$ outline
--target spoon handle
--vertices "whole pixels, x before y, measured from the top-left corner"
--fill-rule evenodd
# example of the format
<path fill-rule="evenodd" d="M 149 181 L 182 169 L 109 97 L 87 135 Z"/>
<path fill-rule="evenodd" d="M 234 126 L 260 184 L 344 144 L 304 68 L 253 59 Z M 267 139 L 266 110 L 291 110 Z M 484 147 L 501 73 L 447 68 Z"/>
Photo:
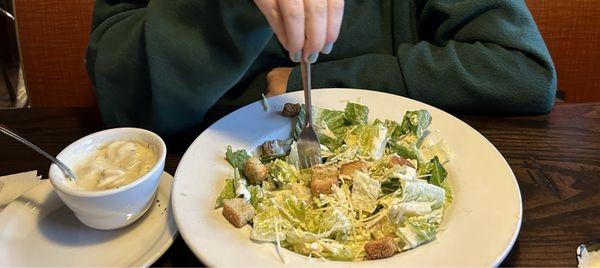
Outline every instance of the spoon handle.
<path fill-rule="evenodd" d="M 48 159 L 61 168 L 61 169 L 70 180 L 76 178 L 72 170 L 68 167 L 61 161 L 52 156 L 45 151 L 30 142 L 17 134 L 1 123 L 0 124 L 0 132 L 1 132 L 14 139 L 29 147 L 42 155 Z"/>

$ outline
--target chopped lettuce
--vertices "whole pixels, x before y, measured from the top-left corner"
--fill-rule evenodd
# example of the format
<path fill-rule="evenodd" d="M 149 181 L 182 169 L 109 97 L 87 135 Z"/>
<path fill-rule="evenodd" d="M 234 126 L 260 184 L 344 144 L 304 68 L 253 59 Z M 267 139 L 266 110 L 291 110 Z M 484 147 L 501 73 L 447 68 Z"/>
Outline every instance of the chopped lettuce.
<path fill-rule="evenodd" d="M 453 196 L 451 187 L 448 181 L 449 180 L 444 180 L 442 183 L 441 187 L 444 188 L 444 189 L 446 193 L 445 199 L 446 205 L 447 205 L 453 201 Z"/>
<path fill-rule="evenodd" d="M 390 153 L 395 153 L 404 158 L 409 159 L 418 159 L 418 154 L 417 156 L 418 149 L 417 149 L 415 144 L 403 144 L 395 142 L 390 142 L 389 144 L 388 151 L 390 151 Z"/>
<path fill-rule="evenodd" d="M 390 208 L 388 214 L 388 219 L 395 224 L 400 226 L 404 223 L 407 218 L 415 216 L 421 216 L 426 215 L 432 212 L 431 202 L 418 201 L 404 202 L 397 198 L 390 204 Z"/>
<path fill-rule="evenodd" d="M 368 107 L 354 103 L 347 103 L 346 107 L 344 111 L 339 111 L 314 107 L 312 112 L 313 116 L 313 125 L 318 136 L 320 143 L 332 151 L 335 150 L 343 144 L 345 136 L 350 126 L 363 125 L 367 124 L 368 114 Z M 293 134 L 294 139 L 298 137 L 306 120 L 304 114 L 304 107 L 303 105 L 300 114 L 297 118 Z"/>
<path fill-rule="evenodd" d="M 426 137 L 424 141 L 417 152 L 419 153 L 421 158 L 423 162 L 430 162 L 433 158 L 437 156 L 439 160 L 439 162 L 444 163 L 450 161 L 451 156 L 448 149 L 447 144 L 442 140 L 436 142 L 432 142 L 432 140 Z"/>
<path fill-rule="evenodd" d="M 300 182 L 296 183 L 292 183 L 286 184 L 284 189 L 289 190 L 293 193 L 292 194 L 302 201 L 306 204 L 310 203 L 312 199 L 312 195 L 310 189 L 311 188 L 306 187 L 303 182 Z"/>
<path fill-rule="evenodd" d="M 348 132 L 346 137 L 345 142 L 348 146 L 353 147 L 353 146 L 358 147 L 358 153 L 364 156 L 368 156 L 374 159 L 379 159 L 384 155 L 386 147 L 387 141 L 387 131 L 386 127 L 382 124 L 372 124 L 370 125 L 366 125 L 356 126 Z"/>
<path fill-rule="evenodd" d="M 402 239 L 404 243 L 402 250 L 406 250 L 414 248 L 424 243 L 435 239 L 439 225 L 441 222 L 443 213 L 443 209 L 440 208 L 435 210 L 428 214 L 420 216 L 409 217 L 405 219 L 403 227 L 399 227 L 396 231 L 396 235 Z"/>
<path fill-rule="evenodd" d="M 346 106 L 344 112 L 344 119 L 345 117 L 347 123 L 351 125 L 366 125 L 367 123 L 369 110 L 367 106 L 359 105 L 361 104 L 352 103 L 348 102 Z"/>
<path fill-rule="evenodd" d="M 251 196 L 249 202 L 252 206 L 256 208 L 260 202 L 261 202 L 264 197 L 263 188 L 257 185 L 251 185 L 247 187 L 247 188 L 250 193 Z"/>
<path fill-rule="evenodd" d="M 443 188 L 430 184 L 423 180 L 414 180 L 412 181 L 402 181 L 402 196 L 401 200 L 403 203 L 416 202 L 429 202 L 432 209 L 436 209 L 444 205 L 445 199 L 445 191 Z"/>
<path fill-rule="evenodd" d="M 353 184 L 351 198 L 354 209 L 358 211 L 362 211 L 372 213 L 375 209 L 377 205 L 377 201 L 381 192 L 381 187 L 379 182 L 369 177 L 369 175 L 359 171 L 357 171 L 353 177 Z"/>
<path fill-rule="evenodd" d="M 432 184 L 438 186 L 442 186 L 442 184 L 446 178 L 448 174 L 446 170 L 440 162 L 437 156 L 435 156 L 429 162 L 419 166 L 418 175 L 421 176 L 427 176 L 427 180 Z"/>
<path fill-rule="evenodd" d="M 401 226 L 397 229 L 396 234 L 404 241 L 404 246 L 403 250 L 409 249 L 434 239 L 439 225 L 441 223 L 445 200 L 445 189 L 428 183 L 422 180 L 414 180 L 412 181 L 403 181 L 402 191 L 402 195 L 401 199 L 395 199 L 391 206 L 389 216 L 390 220 Z"/>
<path fill-rule="evenodd" d="M 411 134 L 416 135 L 417 138 L 421 138 L 430 124 L 431 122 L 431 116 L 427 110 L 418 110 L 414 111 L 407 111 L 404 116 L 401 127 L 403 134 Z"/>
<path fill-rule="evenodd" d="M 275 242 L 279 237 L 279 240 L 286 240 L 285 233 L 286 231 L 292 228 L 291 224 L 280 217 L 278 209 L 274 206 L 270 206 L 270 207 L 255 215 L 253 219 L 253 227 L 250 234 L 250 238 L 257 241 L 264 242 Z M 277 224 L 278 229 L 283 231 L 277 232 L 279 231 L 275 229 Z"/>
<path fill-rule="evenodd" d="M 400 180 L 397 178 L 390 178 L 387 180 L 382 182 L 381 185 L 381 190 L 383 194 L 388 194 L 392 193 L 396 191 L 401 187 Z"/>
<path fill-rule="evenodd" d="M 395 140 L 403 134 L 402 128 L 400 124 L 397 122 L 393 120 L 386 119 L 383 123 L 386 127 L 388 129 L 390 140 Z"/>
<path fill-rule="evenodd" d="M 258 241 L 267 242 L 275 242 L 278 236 L 280 240 L 285 240 L 285 233 L 304 220 L 304 215 L 306 211 L 306 208 L 304 204 L 288 192 L 287 199 L 283 194 L 279 194 L 273 197 L 265 199 L 258 205 L 259 212 L 253 217 L 253 228 L 251 232 L 251 238 Z"/>
<path fill-rule="evenodd" d="M 299 178 L 299 173 L 296 167 L 280 159 L 277 159 L 267 165 L 268 171 L 269 169 L 269 174 L 272 179 L 278 187 L 282 187 L 286 184 L 291 183 L 298 182 Z"/>
<path fill-rule="evenodd" d="M 315 108 L 313 112 L 313 121 L 315 130 L 317 133 L 320 143 L 322 144 L 331 150 L 334 150 L 341 146 L 343 142 L 343 137 L 346 131 L 347 127 L 344 115 L 344 112 L 325 109 Z"/>
<path fill-rule="evenodd" d="M 225 181 L 225 185 L 222 190 L 216 201 L 216 203 L 215 208 L 219 208 L 223 206 L 223 202 L 228 199 L 232 199 L 236 197 L 235 189 L 234 184 L 234 180 L 232 179 L 226 179 Z"/>
<path fill-rule="evenodd" d="M 233 168 L 241 170 L 243 166 L 243 165 L 251 156 L 245 151 L 247 150 L 238 150 L 234 152 L 233 151 L 231 146 L 227 146 L 226 155 L 226 160 L 230 163 Z"/>
<path fill-rule="evenodd" d="M 417 179 L 417 171 L 413 168 L 409 166 L 394 166 L 393 168 L 389 170 L 389 177 L 391 178 L 395 178 L 400 179 L 404 181 L 409 181 Z"/>

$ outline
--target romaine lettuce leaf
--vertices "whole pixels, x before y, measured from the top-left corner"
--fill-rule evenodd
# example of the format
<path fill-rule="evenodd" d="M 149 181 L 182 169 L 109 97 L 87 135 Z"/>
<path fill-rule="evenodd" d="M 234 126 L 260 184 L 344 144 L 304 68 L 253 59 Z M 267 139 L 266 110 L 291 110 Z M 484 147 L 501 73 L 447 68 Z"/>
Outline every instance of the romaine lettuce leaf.
<path fill-rule="evenodd" d="M 343 136 L 345 135 L 347 127 L 345 120 L 343 111 L 339 111 L 331 110 L 327 109 L 315 108 L 313 112 L 313 121 L 315 130 L 319 138 L 319 142 L 331 150 L 334 150 L 341 146 L 343 142 Z"/>
<path fill-rule="evenodd" d="M 293 193 L 292 194 L 302 201 L 306 204 L 310 203 L 312 199 L 312 195 L 309 187 L 307 187 L 303 182 L 299 182 L 297 183 L 289 183 L 284 186 L 284 189 L 289 190 Z"/>
<path fill-rule="evenodd" d="M 223 206 L 223 204 L 224 200 L 231 199 L 235 198 L 236 196 L 235 190 L 234 181 L 233 179 L 226 179 L 225 181 L 225 185 L 222 190 L 216 201 L 215 208 L 219 208 Z"/>
<path fill-rule="evenodd" d="M 415 111 L 407 111 L 404 115 L 401 127 L 403 133 L 406 134 L 410 133 L 415 135 L 419 140 L 425 132 L 427 128 L 431 122 L 431 116 L 427 110 L 417 110 Z"/>
<path fill-rule="evenodd" d="M 406 159 L 418 159 L 418 151 L 415 144 L 409 144 L 394 142 L 389 142 L 388 150 L 390 154 L 391 154 L 395 153 L 402 157 Z"/>
<path fill-rule="evenodd" d="M 292 225 L 288 222 L 279 217 L 279 212 L 277 208 L 273 206 L 266 207 L 266 209 L 254 216 L 253 221 L 253 226 L 250 234 L 250 238 L 257 241 L 264 242 L 275 242 L 279 237 L 279 240 L 285 240 L 285 234 L 288 230 L 292 228 Z M 276 225 L 279 227 L 276 229 Z"/>
<path fill-rule="evenodd" d="M 410 217 L 406 218 L 404 222 L 404 226 L 397 228 L 396 235 L 402 239 L 404 243 L 402 250 L 407 250 L 418 246 L 424 243 L 435 239 L 439 225 L 442 219 L 443 208 L 439 208 L 426 215 Z"/>
<path fill-rule="evenodd" d="M 299 178 L 299 173 L 296 167 L 280 159 L 276 159 L 276 160 L 272 162 L 267 164 L 267 166 L 271 179 L 276 183 L 278 187 L 283 187 L 285 184 L 298 182 Z"/>
<path fill-rule="evenodd" d="M 390 140 L 395 140 L 403 134 L 404 134 L 403 130 L 402 129 L 401 124 L 393 120 L 391 120 L 387 119 L 383 122 L 387 129 L 389 134 Z"/>
<path fill-rule="evenodd" d="M 258 206 L 258 212 L 253 219 L 253 228 L 250 237 L 255 240 L 266 242 L 275 242 L 278 236 L 280 240 L 285 240 L 286 232 L 294 228 L 304 221 L 304 217 L 306 212 L 306 206 L 288 191 L 276 191 L 275 193 L 271 192 L 269 194 L 274 196 L 269 198 L 265 198 Z"/>
<path fill-rule="evenodd" d="M 303 243 L 286 243 L 290 241 L 286 241 L 285 247 L 293 251 L 307 256 L 311 256 L 315 258 L 321 257 L 333 260 L 342 261 L 350 261 L 361 260 L 365 257 L 364 246 L 364 242 L 344 242 L 344 243 L 334 240 L 316 240 L 318 241 Z"/>
<path fill-rule="evenodd" d="M 313 107 L 312 115 L 313 117 L 313 126 L 319 138 L 319 142 L 331 150 L 334 150 L 343 144 L 343 138 L 347 127 L 343 111 L 338 111 Z M 306 121 L 305 114 L 305 106 L 302 105 L 300 113 L 296 119 L 295 127 L 292 134 L 294 139 L 298 138 Z"/>
<path fill-rule="evenodd" d="M 448 180 L 444 180 L 442 183 L 441 187 L 446 191 L 446 200 L 445 198 L 446 205 L 452 202 L 453 201 L 453 197 L 452 190 L 449 184 Z"/>
<path fill-rule="evenodd" d="M 338 148 L 328 157 L 327 162 L 334 162 L 332 163 L 348 160 L 355 160 L 358 153 L 359 148 L 356 146 L 349 146 L 345 144 Z"/>
<path fill-rule="evenodd" d="M 426 179 L 432 184 L 436 186 L 442 186 L 442 184 L 446 178 L 448 174 L 446 170 L 440 162 L 437 156 L 434 156 L 430 161 L 424 164 L 420 165 L 417 172 L 418 176 L 430 175 Z"/>
<path fill-rule="evenodd" d="M 311 232 L 304 231 L 299 228 L 292 228 L 286 232 L 286 242 L 290 244 L 302 244 L 311 243 L 316 241 L 320 239 L 317 235 Z"/>
<path fill-rule="evenodd" d="M 366 125 L 368 120 L 368 116 L 369 110 L 367 106 L 362 105 L 355 103 L 348 102 L 346 105 L 344 112 L 344 119 L 345 117 L 347 123 L 351 125 Z"/>
<path fill-rule="evenodd" d="M 406 217 L 419 216 L 428 214 L 432 212 L 432 202 L 421 202 L 419 201 L 403 202 L 399 199 L 395 199 L 390 206 L 390 209 L 388 215 L 389 220 L 399 225 L 404 221 Z"/>
<path fill-rule="evenodd" d="M 396 178 L 405 181 L 417 180 L 417 171 L 413 168 L 409 166 L 401 166 L 397 165 L 392 168 L 388 171 L 388 177 L 392 178 Z"/>
<path fill-rule="evenodd" d="M 364 249 L 364 243 L 348 243 L 344 244 L 334 240 L 328 241 L 321 241 L 320 245 L 323 247 L 321 254 L 324 257 L 332 260 L 343 261 L 350 261 L 355 260 Z"/>
<path fill-rule="evenodd" d="M 244 149 L 233 152 L 231 145 L 227 146 L 226 155 L 226 159 L 231 165 L 233 168 L 241 170 L 243 166 L 243 165 L 251 156 Z"/>
<path fill-rule="evenodd" d="M 325 146 L 330 150 L 333 151 L 342 145 L 349 127 L 367 124 L 368 114 L 368 107 L 354 103 L 348 103 L 344 111 L 339 111 L 314 107 L 313 108 L 313 123 L 321 144 Z M 304 123 L 306 119 L 304 117 L 304 107 L 303 105 L 300 114 L 297 118 L 293 133 L 293 137 L 297 139 L 302 129 Z"/>
<path fill-rule="evenodd" d="M 418 202 L 429 202 L 432 209 L 436 209 L 444 205 L 445 197 L 445 191 L 443 188 L 430 184 L 423 180 L 417 180 L 406 181 L 402 181 L 402 196 L 401 203 Z"/>
<path fill-rule="evenodd" d="M 413 248 L 421 244 L 434 239 L 441 221 L 445 202 L 445 191 L 443 188 L 433 185 L 421 180 L 402 181 L 402 194 L 401 198 L 394 199 L 390 207 L 388 216 L 390 220 L 399 226 L 395 233 L 403 240 L 404 245 L 403 250 Z"/>
<path fill-rule="evenodd" d="M 389 178 L 388 180 L 381 182 L 381 190 L 383 194 L 389 194 L 394 192 L 400 188 L 401 186 L 400 180 L 397 178 Z"/>
<path fill-rule="evenodd" d="M 439 162 L 444 163 L 450 161 L 451 156 L 448 148 L 446 143 L 442 140 L 436 142 L 432 142 L 432 140 L 428 138 L 425 138 L 418 151 L 420 154 L 420 158 L 422 162 L 428 162 L 432 160 L 434 156 L 438 156 Z"/>
<path fill-rule="evenodd" d="M 373 124 L 369 125 L 364 125 L 353 127 L 348 133 L 345 139 L 346 144 L 350 147 L 358 147 L 358 153 L 365 156 L 369 156 L 376 160 L 381 158 L 385 152 L 387 140 L 387 128 L 382 124 Z"/>
<path fill-rule="evenodd" d="M 377 205 L 377 200 L 381 192 L 380 183 L 377 181 L 369 177 L 369 175 L 359 171 L 357 171 L 353 177 L 353 183 L 351 195 L 352 205 L 355 211 L 362 211 L 372 213 L 375 209 Z"/>
<path fill-rule="evenodd" d="M 249 202 L 253 207 L 257 208 L 258 204 L 261 202 L 264 197 L 263 189 L 260 186 L 256 185 L 251 185 L 246 187 L 250 193 L 251 195 Z"/>

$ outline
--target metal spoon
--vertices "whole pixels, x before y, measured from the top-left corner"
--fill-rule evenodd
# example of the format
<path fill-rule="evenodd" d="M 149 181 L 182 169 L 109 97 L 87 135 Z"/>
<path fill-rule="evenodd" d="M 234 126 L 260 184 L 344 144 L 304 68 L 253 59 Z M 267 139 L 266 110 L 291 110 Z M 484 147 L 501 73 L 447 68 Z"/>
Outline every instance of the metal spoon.
<path fill-rule="evenodd" d="M 35 151 L 39 153 L 51 161 L 59 167 L 63 172 L 68 179 L 72 180 L 76 180 L 76 177 L 73 171 L 66 165 L 61 161 L 52 156 L 42 149 L 33 144 L 27 140 L 20 136 L 10 129 L 4 125 L 0 123 L 0 131 L 10 137 L 26 145 Z"/>

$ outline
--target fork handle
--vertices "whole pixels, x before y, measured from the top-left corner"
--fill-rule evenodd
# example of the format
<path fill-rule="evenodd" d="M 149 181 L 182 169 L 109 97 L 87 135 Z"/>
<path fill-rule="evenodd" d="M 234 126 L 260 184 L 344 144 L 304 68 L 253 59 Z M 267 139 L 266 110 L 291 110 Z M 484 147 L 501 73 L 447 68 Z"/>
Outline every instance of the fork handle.
<path fill-rule="evenodd" d="M 311 64 L 301 60 L 301 74 L 304 93 L 305 101 L 305 118 L 308 118 L 305 121 L 305 125 L 312 125 L 312 114 L 311 91 Z"/>

